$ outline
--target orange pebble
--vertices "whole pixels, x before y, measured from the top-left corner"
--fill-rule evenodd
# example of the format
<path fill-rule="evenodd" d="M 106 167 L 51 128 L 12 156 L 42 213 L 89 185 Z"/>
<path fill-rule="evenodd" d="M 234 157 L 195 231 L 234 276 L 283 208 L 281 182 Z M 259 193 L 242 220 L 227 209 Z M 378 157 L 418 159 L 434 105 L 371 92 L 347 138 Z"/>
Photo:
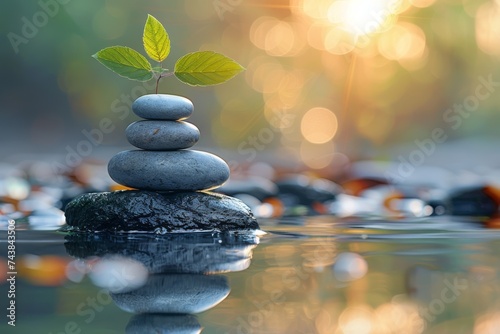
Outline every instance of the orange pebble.
<path fill-rule="evenodd" d="M 320 202 L 314 202 L 313 204 L 312 202 L 312 207 L 317 213 L 322 214 L 327 214 L 328 212 L 328 207 L 322 203 Z"/>
<path fill-rule="evenodd" d="M 341 185 L 344 190 L 346 193 L 351 195 L 358 196 L 365 190 L 379 185 L 387 184 L 387 182 L 380 180 L 364 178 L 362 179 L 354 179 L 347 181 L 343 182 Z"/>
<path fill-rule="evenodd" d="M 134 190 L 136 189 L 132 188 L 118 184 L 113 184 L 110 188 L 111 191 L 129 190 Z"/>
<path fill-rule="evenodd" d="M 484 223 L 485 227 L 489 228 L 496 229 L 500 228 L 500 216 L 496 215 L 484 221 Z"/>
<path fill-rule="evenodd" d="M 284 211 L 284 206 L 281 200 L 275 197 L 271 197 L 264 200 L 263 202 L 266 203 L 270 204 L 273 208 L 273 217 L 279 217 L 283 215 Z"/>
<path fill-rule="evenodd" d="M 21 258 L 17 265 L 17 271 L 20 277 L 35 285 L 46 286 L 59 286 L 66 282 L 67 279 L 66 274 L 66 267 L 69 261 L 62 257 L 50 255 L 39 256 L 33 255 L 26 255 Z"/>
<path fill-rule="evenodd" d="M 391 193 L 384 199 L 383 204 L 385 208 L 392 212 L 398 212 L 398 210 L 394 208 L 394 206 L 390 203 L 394 200 L 402 199 L 404 198 L 403 194 L 397 191 L 395 191 Z"/>
<path fill-rule="evenodd" d="M 500 189 L 496 187 L 492 186 L 486 186 L 484 189 L 485 193 L 493 199 L 497 205 L 500 205 Z"/>

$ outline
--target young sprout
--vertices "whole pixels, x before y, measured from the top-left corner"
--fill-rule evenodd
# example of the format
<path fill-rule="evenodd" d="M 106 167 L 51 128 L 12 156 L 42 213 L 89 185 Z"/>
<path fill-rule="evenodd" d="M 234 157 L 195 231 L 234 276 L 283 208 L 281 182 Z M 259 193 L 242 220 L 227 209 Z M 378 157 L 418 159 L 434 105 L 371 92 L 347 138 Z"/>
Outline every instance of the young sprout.
<path fill-rule="evenodd" d="M 156 93 L 158 93 L 158 86 L 161 78 L 174 75 L 182 82 L 194 86 L 206 86 L 219 84 L 225 82 L 245 69 L 233 59 L 212 51 L 201 51 L 189 53 L 176 60 L 173 72 L 163 67 L 163 62 L 168 56 L 170 52 L 170 40 L 168 34 L 163 26 L 156 18 L 148 14 L 143 35 L 143 45 L 148 56 L 159 64 L 154 68 L 145 57 L 133 49 L 123 46 L 114 46 L 102 49 L 92 56 L 109 69 L 121 76 L 132 80 L 145 81 L 156 79 Z"/>

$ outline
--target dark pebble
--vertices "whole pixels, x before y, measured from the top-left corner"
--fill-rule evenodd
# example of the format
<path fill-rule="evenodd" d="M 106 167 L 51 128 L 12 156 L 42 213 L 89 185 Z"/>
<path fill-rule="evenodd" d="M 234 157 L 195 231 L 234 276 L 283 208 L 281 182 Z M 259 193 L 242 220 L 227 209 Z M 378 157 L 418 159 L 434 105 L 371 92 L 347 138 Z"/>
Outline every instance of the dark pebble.
<path fill-rule="evenodd" d="M 453 189 L 450 193 L 448 200 L 450 214 L 458 216 L 491 216 L 498 213 L 498 200 L 488 186 L 479 185 L 478 186 L 472 187 Z"/>
<path fill-rule="evenodd" d="M 245 194 L 250 195 L 256 198 L 261 201 L 267 198 L 276 196 L 278 193 L 278 188 L 276 184 L 269 180 L 264 178 L 254 176 L 242 179 L 238 179 L 230 178 L 224 185 L 217 189 L 217 193 L 218 192 L 231 196 L 239 194 Z"/>
<path fill-rule="evenodd" d="M 279 190 L 279 197 L 287 207 L 299 205 L 311 206 L 314 202 L 327 202 L 335 199 L 338 194 L 342 193 L 342 188 L 334 182 L 324 179 L 312 179 L 302 175 L 293 175 L 280 180 L 276 183 Z"/>

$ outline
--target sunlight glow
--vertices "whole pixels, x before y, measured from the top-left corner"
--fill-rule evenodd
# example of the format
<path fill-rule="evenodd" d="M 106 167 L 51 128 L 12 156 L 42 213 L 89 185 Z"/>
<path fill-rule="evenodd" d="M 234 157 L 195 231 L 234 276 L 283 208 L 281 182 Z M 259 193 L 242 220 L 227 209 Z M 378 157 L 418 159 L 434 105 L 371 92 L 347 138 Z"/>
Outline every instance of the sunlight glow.
<path fill-rule="evenodd" d="M 358 48 L 363 48 L 370 44 L 371 35 L 384 32 L 392 28 L 397 21 L 397 16 L 411 5 L 408 1 L 398 0 L 291 0 L 293 14 L 308 18 L 310 22 L 307 40 L 312 47 L 337 55 L 346 54 Z"/>
<path fill-rule="evenodd" d="M 337 1 L 333 2 L 328 11 L 328 20 L 333 23 L 338 24 L 340 28 L 354 35 L 360 36 L 377 32 L 390 18 L 393 14 L 394 10 L 392 7 L 395 2 L 391 0 L 345 0 L 343 1 Z"/>
<path fill-rule="evenodd" d="M 362 334 L 366 333 L 367 334 L 372 331 L 373 323 L 373 310 L 367 305 L 358 305 L 360 306 L 347 307 L 342 313 L 339 318 L 339 326 L 343 333 Z"/>

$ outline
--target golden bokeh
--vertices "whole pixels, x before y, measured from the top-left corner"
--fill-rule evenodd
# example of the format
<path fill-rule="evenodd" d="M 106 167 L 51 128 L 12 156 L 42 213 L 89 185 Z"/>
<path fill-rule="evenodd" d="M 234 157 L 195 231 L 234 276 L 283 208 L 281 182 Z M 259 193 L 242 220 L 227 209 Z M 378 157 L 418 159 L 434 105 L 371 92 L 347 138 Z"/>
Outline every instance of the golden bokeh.
<path fill-rule="evenodd" d="M 388 59 L 395 60 L 418 59 L 424 55 L 426 44 L 426 38 L 421 28 L 413 24 L 404 22 L 400 22 L 390 30 L 380 37 L 379 46 L 379 50 L 382 55 Z"/>
<path fill-rule="evenodd" d="M 484 52 L 491 55 L 500 55 L 500 44 L 498 38 L 500 34 L 500 4 L 495 2 L 486 2 L 477 10 L 476 17 L 476 37 L 479 48 Z"/>
<path fill-rule="evenodd" d="M 322 144 L 332 140 L 336 133 L 338 128 L 338 123 L 336 115 L 331 110 L 320 107 L 316 107 L 307 111 L 302 118 L 301 123 L 301 132 L 304 138 L 311 143 L 316 144 Z"/>
<path fill-rule="evenodd" d="M 247 69 L 227 84 L 208 88 L 183 87 L 175 78 L 162 79 L 159 92 L 188 96 L 203 113 L 195 113 L 192 118 L 204 132 L 200 144 L 234 149 L 248 136 L 256 136 L 263 127 L 273 129 L 276 137 L 262 149 L 291 153 L 305 165 L 317 168 L 327 163 L 328 158 L 313 159 L 307 148 L 324 156 L 323 146 L 331 141 L 335 152 L 360 157 L 374 149 L 387 148 L 406 142 L 411 144 L 414 138 L 428 136 L 428 128 L 443 126 L 442 113 L 474 92 L 480 76 L 486 77 L 491 74 L 496 82 L 500 47 L 500 0 L 343 0 L 215 1 L 189 0 L 167 4 L 153 1 L 151 5 L 113 0 L 107 0 L 101 3 L 72 2 L 46 27 L 27 45 L 21 44 L 20 48 L 34 48 L 57 41 L 56 52 L 50 57 L 42 53 L 22 76 L 24 81 L 33 68 L 45 68 L 43 62 L 52 63 L 56 67 L 58 92 L 67 95 L 68 114 L 89 119 L 89 124 L 97 124 L 104 115 L 116 116 L 109 110 L 112 104 L 124 107 L 130 104 L 122 95 L 135 95 L 152 89 L 139 89 L 143 85 L 126 80 L 121 81 L 95 64 L 89 56 L 106 45 L 125 45 L 133 47 L 143 54 L 141 36 L 144 20 L 148 12 L 155 14 L 168 29 L 172 44 L 172 51 L 164 65 L 171 70 L 180 55 L 197 50 L 212 50 L 225 54 L 241 63 Z M 471 116 L 453 136 L 480 134 L 483 127 L 493 135 L 498 131 L 492 127 L 499 119 L 496 110 L 498 94 L 481 102 L 481 112 Z M 330 112 L 317 116 L 310 109 L 315 106 L 325 106 Z M 119 143 L 122 139 L 117 132 L 110 135 L 110 142 Z M 30 52 L 20 52 L 18 61 L 28 61 Z M 124 128 L 127 123 L 118 118 L 116 128 Z M 56 31 L 59 26 L 67 27 L 72 32 Z M 246 122 L 249 114 L 254 114 L 256 121 Z M 15 94 L 9 87 L 4 95 Z M 238 108 L 231 107 L 237 99 Z M 280 115 L 288 115 L 284 121 Z"/>
<path fill-rule="evenodd" d="M 435 3 L 437 1 L 435 0 L 410 0 L 411 5 L 418 8 L 423 8 L 428 7 Z"/>
<path fill-rule="evenodd" d="M 492 334 L 497 332 L 500 325 L 500 312 L 492 312 L 483 315 L 478 318 L 475 323 L 474 330 L 474 334 Z"/>
<path fill-rule="evenodd" d="M 305 44 L 305 31 L 303 26 L 298 22 L 293 21 L 279 20 L 273 17 L 261 16 L 254 21 L 250 28 L 250 39 L 253 44 L 259 48 L 265 51 L 268 55 L 276 57 L 285 56 L 294 56 L 304 48 Z"/>
<path fill-rule="evenodd" d="M 341 333 L 350 334 L 368 334 L 372 332 L 373 325 L 373 310 L 367 305 L 360 305 L 358 306 L 353 306 L 345 308 L 339 318 L 339 326 L 341 330 Z"/>

